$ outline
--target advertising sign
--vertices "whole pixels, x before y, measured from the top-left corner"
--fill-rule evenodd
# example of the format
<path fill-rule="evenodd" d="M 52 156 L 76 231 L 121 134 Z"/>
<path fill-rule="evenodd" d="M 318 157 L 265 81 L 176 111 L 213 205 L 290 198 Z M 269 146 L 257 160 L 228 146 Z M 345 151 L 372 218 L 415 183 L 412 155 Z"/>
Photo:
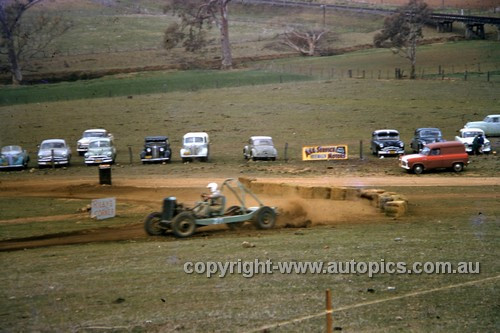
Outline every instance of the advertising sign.
<path fill-rule="evenodd" d="M 91 217 L 100 220 L 115 217 L 116 213 L 116 198 L 104 198 L 102 199 L 98 199 L 92 200 L 91 207 Z"/>
<path fill-rule="evenodd" d="M 343 160 L 348 159 L 348 145 L 322 145 L 320 146 L 307 146 L 303 147 L 302 152 L 302 160 L 305 161 L 331 160 L 336 160 L 340 159 Z"/>

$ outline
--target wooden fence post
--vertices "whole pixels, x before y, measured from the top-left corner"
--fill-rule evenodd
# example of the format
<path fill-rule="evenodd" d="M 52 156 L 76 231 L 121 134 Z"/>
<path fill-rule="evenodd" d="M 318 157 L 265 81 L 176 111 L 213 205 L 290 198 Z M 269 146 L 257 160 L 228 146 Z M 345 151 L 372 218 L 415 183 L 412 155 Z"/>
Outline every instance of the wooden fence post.
<path fill-rule="evenodd" d="M 332 333 L 333 329 L 332 310 L 331 291 L 332 290 L 328 289 L 326 291 L 326 332 L 328 333 Z"/>

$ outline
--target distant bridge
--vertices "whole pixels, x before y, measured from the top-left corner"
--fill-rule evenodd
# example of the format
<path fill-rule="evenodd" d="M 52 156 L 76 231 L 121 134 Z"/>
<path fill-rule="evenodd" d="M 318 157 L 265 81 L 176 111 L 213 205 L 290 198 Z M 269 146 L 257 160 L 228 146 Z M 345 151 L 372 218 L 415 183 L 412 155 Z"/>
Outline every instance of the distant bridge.
<path fill-rule="evenodd" d="M 492 17 L 472 16 L 468 16 L 456 14 L 446 14 L 432 13 L 431 18 L 436 24 L 438 32 L 451 32 L 453 29 L 453 22 L 460 22 L 464 24 L 465 28 L 465 39 L 478 38 L 485 39 L 484 25 L 488 24 L 496 26 L 498 33 L 498 40 L 500 40 L 500 18 Z M 350 11 L 361 13 L 366 13 L 382 15 L 389 15 L 397 11 L 394 10 L 375 8 L 362 7 L 343 5 L 321 4 L 306 2 L 283 0 L 236 0 L 235 2 L 254 4 L 261 4 L 275 6 L 306 7 L 311 8 L 328 9 Z"/>

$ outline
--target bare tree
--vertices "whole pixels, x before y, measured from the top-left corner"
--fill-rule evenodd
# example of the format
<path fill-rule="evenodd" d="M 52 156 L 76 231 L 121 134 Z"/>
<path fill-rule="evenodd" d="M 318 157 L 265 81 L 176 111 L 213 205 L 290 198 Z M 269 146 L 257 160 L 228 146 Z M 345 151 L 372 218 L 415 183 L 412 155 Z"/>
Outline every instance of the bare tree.
<path fill-rule="evenodd" d="M 164 37 L 164 47 L 168 49 L 176 46 L 181 42 L 185 49 L 192 52 L 200 50 L 211 41 L 207 39 L 206 30 L 211 28 L 214 23 L 219 28 L 222 58 L 222 69 L 228 69 L 232 68 L 232 55 L 229 37 L 228 4 L 231 0 L 169 0 L 165 10 L 170 11 L 180 18 L 180 23 L 173 23 L 166 29 Z"/>
<path fill-rule="evenodd" d="M 51 41 L 65 32 L 70 28 L 70 24 L 66 21 L 62 20 L 60 16 L 51 16 L 45 13 L 41 13 L 37 16 L 32 17 L 28 20 L 23 18 L 28 10 L 44 0 L 13 0 L 9 1 L 5 0 L 0 0 L 0 56 L 6 56 L 7 60 L 7 64 L 2 66 L 4 71 L 11 71 L 13 84 L 20 84 L 23 79 L 21 64 L 22 63 L 29 68 L 29 60 L 43 52 Z"/>
<path fill-rule="evenodd" d="M 384 22 L 384 26 L 381 32 L 375 35 L 373 44 L 377 47 L 390 47 L 394 54 L 397 54 L 409 60 L 411 64 L 411 68 L 410 79 L 416 79 L 416 52 L 418 41 L 423 38 L 422 28 L 425 24 L 429 23 L 431 11 L 426 3 L 421 0 L 410 0 L 408 4 L 402 7 L 394 14 L 386 18 Z"/>
<path fill-rule="evenodd" d="M 303 55 L 309 56 L 313 56 L 317 54 L 319 44 L 322 38 L 328 31 L 324 29 L 316 29 L 306 30 L 294 29 L 290 29 L 284 33 L 283 43 L 293 49 L 299 52 Z"/>

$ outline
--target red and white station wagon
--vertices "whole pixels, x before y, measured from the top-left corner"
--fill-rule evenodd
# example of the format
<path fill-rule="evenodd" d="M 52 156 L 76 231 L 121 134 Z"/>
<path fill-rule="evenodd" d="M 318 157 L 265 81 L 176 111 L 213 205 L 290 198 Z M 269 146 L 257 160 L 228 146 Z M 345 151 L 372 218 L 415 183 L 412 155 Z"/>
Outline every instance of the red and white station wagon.
<path fill-rule="evenodd" d="M 427 170 L 445 168 L 450 168 L 457 172 L 461 172 L 469 162 L 469 157 L 466 151 L 463 143 L 456 141 L 451 141 L 447 142 L 441 142 L 429 144 L 424 147 L 419 154 L 414 154 L 402 156 L 400 159 L 400 166 L 403 168 L 416 174 L 420 174 Z"/>

